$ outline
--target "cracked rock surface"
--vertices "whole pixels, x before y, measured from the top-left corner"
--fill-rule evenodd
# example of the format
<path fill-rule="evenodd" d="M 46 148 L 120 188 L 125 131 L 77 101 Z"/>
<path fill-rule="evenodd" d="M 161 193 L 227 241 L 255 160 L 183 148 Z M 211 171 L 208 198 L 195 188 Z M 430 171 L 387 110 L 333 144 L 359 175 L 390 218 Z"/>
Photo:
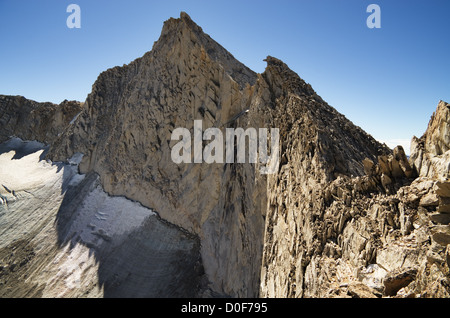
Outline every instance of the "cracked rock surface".
<path fill-rule="evenodd" d="M 0 157 L 0 296 L 27 297 L 341 297 L 367 298 L 384 297 L 449 297 L 450 185 L 448 179 L 450 156 L 449 127 L 449 104 L 440 102 L 423 137 L 413 137 L 410 158 L 400 146 L 392 150 L 381 144 L 329 105 L 302 79 L 278 58 L 268 56 L 263 74 L 255 74 L 212 39 L 183 12 L 178 19 L 170 19 L 165 22 L 159 39 L 148 53 L 127 65 L 110 69 L 100 74 L 85 102 L 64 102 L 59 105 L 42 104 L 16 97 L 0 96 Z M 280 133 L 279 161 L 274 174 L 260 174 L 260 164 L 243 163 L 175 164 L 171 159 L 171 134 L 178 126 L 193 131 L 194 120 L 201 120 L 204 128 L 278 128 Z"/>

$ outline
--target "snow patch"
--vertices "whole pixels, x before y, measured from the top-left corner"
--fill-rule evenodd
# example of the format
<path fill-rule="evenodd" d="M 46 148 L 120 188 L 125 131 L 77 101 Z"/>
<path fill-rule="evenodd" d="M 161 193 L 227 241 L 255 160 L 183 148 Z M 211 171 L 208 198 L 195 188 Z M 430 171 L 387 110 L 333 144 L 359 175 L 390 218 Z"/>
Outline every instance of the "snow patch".
<path fill-rule="evenodd" d="M 66 237 L 75 237 L 82 242 L 91 247 L 98 247 L 106 242 L 112 242 L 114 238 L 129 233 L 135 229 L 139 228 L 147 217 L 157 214 L 137 203 L 122 197 L 110 197 L 98 184 L 84 199 L 80 204 L 76 212 L 76 217 L 72 223 L 69 231 Z"/>
<path fill-rule="evenodd" d="M 35 195 L 38 190 L 40 198 L 48 190 L 48 203 L 52 194 L 59 194 L 50 200 L 56 200 L 52 204 L 54 209 L 58 210 L 68 188 L 78 186 L 86 177 L 78 172 L 78 166 L 83 157 L 83 153 L 77 153 L 67 160 L 69 164 L 40 160 L 44 145 L 34 142 L 25 142 L 16 137 L 0 145 L 0 160 L 0 215 L 7 208 L 7 204 Z M 142 225 L 146 218 L 157 214 L 138 203 L 123 197 L 113 197 L 108 195 L 98 183 L 84 198 L 79 204 L 75 214 L 75 220 L 72 222 L 68 237 L 75 237 L 92 247 L 99 246 L 104 242 L 111 242 L 115 236 L 119 236 L 131 232 Z M 19 159 L 13 159 L 16 154 L 16 149 L 22 149 L 26 147 L 31 147 L 36 151 L 23 156 Z M 8 220 L 0 218 L 0 225 Z M 42 210 L 37 207 L 32 207 L 35 209 Z"/>
<path fill-rule="evenodd" d="M 79 165 L 82 160 L 82 159 L 84 155 L 81 153 L 75 153 L 72 157 L 68 159 L 68 163 L 71 165 Z"/>
<path fill-rule="evenodd" d="M 70 121 L 69 125 L 75 124 L 74 123 L 78 117 L 81 113 L 80 111 L 78 114 L 74 116 L 74 118 Z"/>
<path fill-rule="evenodd" d="M 83 179 L 84 181 L 85 175 L 83 174 L 75 174 L 70 180 L 69 184 L 67 185 L 71 186 L 75 186 L 79 184 Z"/>

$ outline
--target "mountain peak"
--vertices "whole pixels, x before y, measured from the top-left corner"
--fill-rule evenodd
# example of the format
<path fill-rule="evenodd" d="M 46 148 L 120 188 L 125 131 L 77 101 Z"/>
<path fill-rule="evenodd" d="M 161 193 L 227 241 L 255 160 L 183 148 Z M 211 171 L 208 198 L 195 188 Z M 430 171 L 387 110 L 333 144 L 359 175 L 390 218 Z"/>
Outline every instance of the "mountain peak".
<path fill-rule="evenodd" d="M 279 88 L 275 95 L 281 94 L 281 88 L 285 88 L 284 92 L 287 93 L 288 92 L 293 93 L 299 95 L 316 96 L 317 95 L 311 86 L 307 83 L 296 73 L 289 68 L 288 65 L 279 59 L 271 56 L 267 56 L 264 60 L 267 64 L 266 71 L 265 69 L 264 75 L 269 81 Z M 321 100 L 319 96 L 316 97 Z"/>
<path fill-rule="evenodd" d="M 382 145 L 321 99 L 312 88 L 281 60 L 268 55 L 266 70 L 258 76 L 207 35 L 184 11 L 179 18 L 168 19 L 152 50 L 128 65 L 108 69 L 99 76 L 84 104 L 65 101 L 59 105 L 29 101 L 22 97 L 0 96 L 0 143 L 12 136 L 49 143 L 51 148 L 14 139 L 0 146 L 0 265 L 0 297 L 78 297 L 82 296 L 129 297 L 306 297 L 450 297 L 448 283 L 449 262 L 450 164 L 450 105 L 441 101 L 422 140 L 415 139 L 410 159 L 420 178 L 416 178 L 403 150 L 399 147 L 393 151 Z M 267 158 L 267 131 L 271 129 L 270 152 L 279 156 L 272 174 L 261 175 L 261 162 L 234 162 L 224 158 L 223 146 L 234 154 L 246 149 L 250 157 L 250 144 L 259 144 L 255 158 Z M 189 157 L 178 164 L 174 158 L 181 149 Z M 53 162 L 42 161 L 46 154 L 27 155 L 42 149 Z M 227 132 L 235 132 L 230 144 Z M 179 136 L 179 127 L 189 137 Z"/>
<path fill-rule="evenodd" d="M 191 18 L 187 13 L 182 11 L 180 14 L 180 18 L 170 18 L 164 22 L 162 33 L 163 34 L 172 30 L 178 30 L 178 31 L 183 28 L 188 28 L 198 33 L 199 33 L 203 32 L 202 28 L 194 22 Z"/>
<path fill-rule="evenodd" d="M 180 13 L 180 19 L 185 21 L 192 22 L 194 21 L 191 18 L 186 12 L 182 11 Z"/>
<path fill-rule="evenodd" d="M 204 57 L 208 56 L 212 61 L 218 62 L 231 77 L 242 87 L 248 84 L 253 85 L 256 80 L 256 73 L 239 61 L 229 52 L 222 46 L 205 33 L 202 28 L 193 21 L 187 13 L 181 11 L 180 18 L 170 18 L 165 21 L 160 37 L 153 47 L 153 54 L 160 52 L 167 57 L 167 53 L 175 50 L 179 51 L 177 61 L 182 56 L 186 57 L 186 53 L 192 52 L 200 50 L 201 54 L 194 53 L 195 57 Z"/>

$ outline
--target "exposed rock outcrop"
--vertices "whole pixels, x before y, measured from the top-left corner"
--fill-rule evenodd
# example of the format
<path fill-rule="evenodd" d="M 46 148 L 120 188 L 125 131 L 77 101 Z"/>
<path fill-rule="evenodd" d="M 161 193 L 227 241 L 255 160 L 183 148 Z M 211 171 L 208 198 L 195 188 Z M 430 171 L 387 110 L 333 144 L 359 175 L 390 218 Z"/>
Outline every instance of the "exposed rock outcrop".
<path fill-rule="evenodd" d="M 13 200 L 38 207 L 46 217 L 25 222 L 0 215 L 7 226 L 0 241 L 0 259 L 7 265 L 1 268 L 0 279 L 16 281 L 25 275 L 32 275 L 18 291 L 3 289 L 4 295 L 55 295 L 49 290 L 58 286 L 61 296 L 124 296 L 342 297 L 449 297 L 450 184 L 447 180 L 450 144 L 448 134 L 448 104 L 441 101 L 423 138 L 413 138 L 411 158 L 407 158 L 401 146 L 391 150 L 378 142 L 324 101 L 312 88 L 279 59 L 266 57 L 267 67 L 261 75 L 251 71 L 207 35 L 183 12 L 179 18 L 166 20 L 159 39 L 151 51 L 127 65 L 110 69 L 100 74 L 79 114 L 68 122 L 69 115 L 47 127 L 44 115 L 34 118 L 31 130 L 17 121 L 0 129 L 4 140 L 11 135 L 52 143 L 47 158 L 62 166 L 79 165 L 80 176 L 68 187 L 63 175 L 45 195 L 56 191 L 53 208 L 38 203 L 32 186 L 3 182 L 1 212 L 14 207 Z M 181 127 L 193 132 L 194 120 L 201 120 L 204 128 L 278 128 L 280 133 L 279 161 L 274 174 L 260 174 L 259 163 L 173 163 L 170 153 L 175 143 L 170 137 L 175 128 Z M 138 211 L 131 227 L 124 229 L 112 220 L 122 210 L 89 198 L 123 196 L 143 205 L 129 209 Z M 61 265 L 68 259 L 86 251 L 93 253 L 100 265 L 88 259 L 75 288 L 73 274 L 57 273 L 51 262 Z M 134 258 L 150 265 L 124 270 L 120 258 Z M 3 239 L 21 234 L 15 229 L 30 226 L 22 241 Z M 3 146 L 3 157 L 11 151 L 22 152 L 15 144 Z M 56 243 L 45 242 L 39 234 L 45 228 Z M 3 97 L 0 107 L 12 109 L 11 97 Z M 19 249 L 24 257 L 7 258 L 12 249 Z M 154 249 L 162 253 L 160 262 L 152 258 Z M 22 106 L 24 113 L 44 106 Z M 141 218 L 150 208 L 159 215 Z M 99 287 L 90 283 L 96 276 L 104 284 Z M 46 263 L 49 270 L 33 278 Z M 51 118 L 61 117 L 52 105 Z M 44 261 L 37 253 L 46 250 Z M 64 288 L 59 279 L 68 281 Z M 141 282 L 134 277 L 146 277 Z"/>
<path fill-rule="evenodd" d="M 447 180 L 446 153 L 435 153 L 432 146 L 429 151 L 413 137 L 412 157 L 408 160 L 400 146 L 390 154 L 377 156 L 376 164 L 369 158 L 363 160 L 365 174 L 353 178 L 344 175 L 314 189 L 309 196 L 303 196 L 301 200 L 313 208 L 299 210 L 290 217 L 287 211 L 296 209 L 296 205 L 286 204 L 276 206 L 273 216 L 267 218 L 266 229 L 272 228 L 272 242 L 266 237 L 265 244 L 261 295 L 271 297 L 450 297 L 449 270 L 447 257 L 450 234 L 447 207 L 450 186 Z M 434 122 L 444 117 L 448 110 L 441 101 L 422 140 L 427 140 L 431 144 L 445 139 L 445 129 Z M 278 200 L 282 193 L 288 193 L 291 198 L 298 198 L 303 191 L 292 186 L 287 192 L 284 188 L 273 198 Z M 309 218 L 309 222 L 299 223 L 304 218 Z M 285 205 L 284 215 L 278 212 Z M 417 163 L 428 167 L 422 170 Z M 432 127 L 441 127 L 438 133 Z"/>
<path fill-rule="evenodd" d="M 359 175 L 363 173 L 362 160 L 367 157 L 374 158 L 389 151 L 329 106 L 301 79 L 282 62 L 272 57 L 267 58 L 267 70 L 258 76 L 237 61 L 219 45 L 209 38 L 185 13 L 178 19 L 170 19 L 165 24 L 160 38 L 148 54 L 124 67 L 111 69 L 101 74 L 87 100 L 83 111 L 70 128 L 54 145 L 49 158 L 62 161 L 77 151 L 86 154 L 80 165 L 82 173 L 93 171 L 99 174 L 103 185 L 108 193 L 126 196 L 158 211 L 162 218 L 199 236 L 202 243 L 202 258 L 205 271 L 215 292 L 226 295 L 252 297 L 259 295 L 259 279 L 264 237 L 264 220 L 268 203 L 271 220 L 273 207 L 298 203 L 297 207 L 286 214 L 310 208 L 308 196 L 339 175 Z M 292 172 L 295 181 L 289 185 L 301 188 L 302 192 L 293 202 L 282 202 L 291 188 L 283 187 L 282 193 L 276 190 L 278 184 L 286 185 L 275 178 L 264 179 L 253 164 L 174 164 L 171 159 L 171 132 L 177 127 L 192 128 L 195 119 L 202 119 L 204 129 L 211 127 L 276 127 L 280 129 L 281 147 L 281 175 L 289 175 L 287 162 L 295 161 L 299 168 Z M 305 224 L 311 221 L 312 215 L 300 221 Z M 266 246 L 271 238 L 266 233 Z"/>
<path fill-rule="evenodd" d="M 106 191 L 113 195 L 123 195 L 157 211 L 161 218 L 199 236 L 202 243 L 202 261 L 213 290 L 219 294 L 236 296 L 253 297 L 259 293 L 259 271 L 261 263 L 262 242 L 264 233 L 265 187 L 255 185 L 266 181 L 255 172 L 253 165 L 208 164 L 175 164 L 171 159 L 171 149 L 175 143 L 171 138 L 172 131 L 178 127 L 193 129 L 194 120 L 202 120 L 204 130 L 210 127 L 221 127 L 242 124 L 235 116 L 247 108 L 257 76 L 207 35 L 184 12 L 179 19 L 170 19 L 165 22 L 160 38 L 154 45 L 152 51 L 126 66 L 110 69 L 100 75 L 87 99 L 83 110 L 74 123 L 53 145 L 49 158 L 62 162 L 77 152 L 85 154 L 80 166 L 81 173 L 97 172 Z"/>
<path fill-rule="evenodd" d="M 411 161 L 417 173 L 418 174 L 423 177 L 440 178 L 448 179 L 449 171 L 449 165 L 450 155 L 448 152 L 450 143 L 449 142 L 450 105 L 444 101 L 440 101 L 436 111 L 432 116 L 426 132 L 421 138 L 413 137 L 411 144 Z"/>
<path fill-rule="evenodd" d="M 82 106 L 80 102 L 74 101 L 64 101 L 58 105 L 51 103 L 39 103 L 25 98 L 21 96 L 12 96 L 0 95 L 0 144 L 13 136 L 26 140 L 34 140 L 48 144 L 53 142 L 58 136 L 62 134 L 74 117 L 81 112 Z"/>

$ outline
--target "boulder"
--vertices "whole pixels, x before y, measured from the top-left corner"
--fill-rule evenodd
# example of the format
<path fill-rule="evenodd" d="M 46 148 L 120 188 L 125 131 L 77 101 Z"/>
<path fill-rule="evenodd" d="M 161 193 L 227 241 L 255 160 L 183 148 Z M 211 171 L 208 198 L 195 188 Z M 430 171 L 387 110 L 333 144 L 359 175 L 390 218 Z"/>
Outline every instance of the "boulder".
<path fill-rule="evenodd" d="M 409 285 L 413 281 L 415 280 L 417 272 L 417 268 L 406 268 L 389 273 L 383 280 L 384 288 L 384 294 L 388 296 L 395 296 L 399 290 Z"/>
<path fill-rule="evenodd" d="M 431 228 L 432 238 L 435 242 L 443 246 L 447 246 L 450 242 L 450 225 L 438 225 Z"/>

